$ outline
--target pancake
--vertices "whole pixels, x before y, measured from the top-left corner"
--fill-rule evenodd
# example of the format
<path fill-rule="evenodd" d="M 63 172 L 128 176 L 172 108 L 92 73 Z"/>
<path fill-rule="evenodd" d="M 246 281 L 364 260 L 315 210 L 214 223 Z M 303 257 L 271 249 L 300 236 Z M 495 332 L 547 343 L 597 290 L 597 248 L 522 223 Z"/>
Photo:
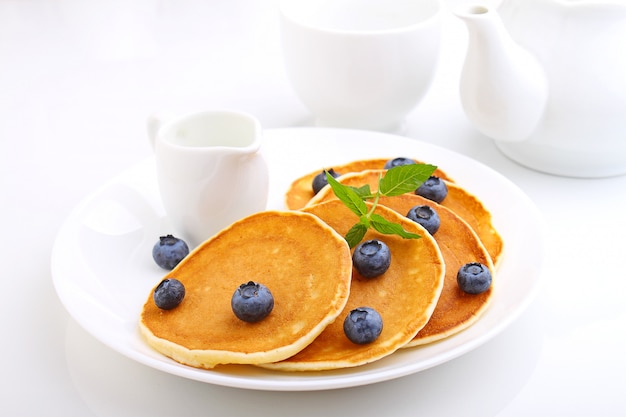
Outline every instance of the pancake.
<path fill-rule="evenodd" d="M 310 199 L 314 197 L 314 193 L 312 189 L 312 182 L 315 176 L 316 176 L 325 169 L 333 168 L 336 172 L 342 175 L 349 173 L 362 171 L 372 169 L 383 169 L 386 162 L 392 158 L 383 159 L 378 157 L 378 159 L 356 160 L 346 164 L 323 168 L 305 175 L 292 182 L 285 196 L 285 202 L 287 209 L 296 210 L 305 206 Z M 451 182 L 454 182 L 447 174 L 439 169 L 437 169 L 434 175 Z M 417 163 L 422 163 L 420 162 L 416 160 Z"/>
<path fill-rule="evenodd" d="M 281 362 L 258 365 L 265 368 L 289 371 L 325 370 L 359 366 L 383 358 L 410 342 L 428 321 L 434 310 L 443 286 L 445 267 L 439 248 L 427 231 L 417 224 L 386 207 L 378 206 L 376 212 L 389 220 L 401 224 L 406 230 L 422 235 L 421 239 L 404 239 L 395 235 L 383 235 L 370 229 L 363 240 L 380 239 L 389 245 L 392 259 L 390 267 L 383 275 L 370 279 L 364 278 L 353 268 L 352 284 L 348 302 L 339 317 L 322 332 L 315 341 L 297 354 Z M 350 310 L 364 306 L 375 308 L 383 317 L 383 329 L 378 339 L 368 345 L 358 345 L 350 342 L 343 332 L 343 321 Z M 358 219 L 338 199 L 303 209 L 318 216 L 343 236 Z"/>
<path fill-rule="evenodd" d="M 478 262 L 488 267 L 492 273 L 492 277 L 495 282 L 495 273 L 491 258 L 481 241 L 471 227 L 462 219 L 451 210 L 432 201 L 414 194 L 406 194 L 395 197 L 381 197 L 379 203 L 396 211 L 405 216 L 413 206 L 427 205 L 433 208 L 440 217 L 441 225 L 434 237 L 440 248 L 446 267 L 444 286 L 436 307 L 428 323 L 405 347 L 410 347 L 433 342 L 453 335 L 472 325 L 488 307 L 493 297 L 493 286 L 483 293 L 475 295 L 465 293 L 458 286 L 456 276 L 460 267 L 467 263 Z"/>
<path fill-rule="evenodd" d="M 493 227 L 491 214 L 478 198 L 455 183 L 446 182 L 448 194 L 440 204 L 445 207 L 450 209 L 467 222 L 479 237 L 491 257 L 493 263 L 497 269 L 503 251 L 503 241 L 497 230 Z M 373 191 L 377 190 L 379 176 L 383 170 L 367 170 L 343 175 L 337 179 L 342 184 L 356 187 L 369 184 Z M 330 186 L 326 186 L 306 204 L 313 205 L 323 201 L 336 198 Z"/>
<path fill-rule="evenodd" d="M 307 212 L 267 211 L 251 215 L 233 224 L 199 246 L 165 277 L 174 277 L 184 284 L 187 293 L 181 304 L 172 310 L 160 310 L 153 301 L 151 291 L 141 314 L 140 331 L 148 344 L 161 353 L 181 363 L 200 368 L 212 368 L 219 364 L 237 363 L 248 364 L 279 361 L 295 354 L 314 340 L 342 311 L 348 299 L 352 268 L 350 251 L 345 239 L 317 217 Z M 233 314 L 230 303 L 232 295 L 239 286 L 251 280 L 266 285 L 274 296 L 274 307 L 269 316 L 257 323 L 242 322 Z"/>

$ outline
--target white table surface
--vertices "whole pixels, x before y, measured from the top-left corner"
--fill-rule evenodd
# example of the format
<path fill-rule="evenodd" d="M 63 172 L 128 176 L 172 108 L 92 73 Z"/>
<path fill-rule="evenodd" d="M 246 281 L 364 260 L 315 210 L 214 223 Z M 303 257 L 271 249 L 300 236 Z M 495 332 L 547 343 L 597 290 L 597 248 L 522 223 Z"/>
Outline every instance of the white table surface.
<path fill-rule="evenodd" d="M 458 79 L 467 37 L 460 21 L 446 14 L 440 71 L 428 96 L 409 117 L 405 135 L 459 151 L 497 170 L 522 188 L 534 201 L 545 218 L 545 262 L 541 290 L 532 304 L 509 328 L 479 348 L 459 358 L 417 374 L 369 386 L 318 392 L 271 392 L 234 389 L 187 380 L 141 365 L 104 346 L 71 319 L 56 295 L 50 272 L 51 249 L 57 232 L 72 208 L 97 186 L 151 153 L 145 134 L 145 118 L 153 111 L 185 112 L 214 107 L 236 108 L 256 115 L 267 129 L 311 125 L 311 117 L 295 96 L 282 69 L 275 0 L 0 0 L 0 205 L 2 285 L 0 359 L 3 387 L 0 391 L 0 414 L 8 416 L 189 416 L 204 415 L 317 416 L 321 415 L 398 416 L 626 416 L 626 243 L 626 176 L 593 180 L 562 178 L 528 170 L 500 155 L 491 140 L 477 133 L 463 116 L 458 99 Z"/>

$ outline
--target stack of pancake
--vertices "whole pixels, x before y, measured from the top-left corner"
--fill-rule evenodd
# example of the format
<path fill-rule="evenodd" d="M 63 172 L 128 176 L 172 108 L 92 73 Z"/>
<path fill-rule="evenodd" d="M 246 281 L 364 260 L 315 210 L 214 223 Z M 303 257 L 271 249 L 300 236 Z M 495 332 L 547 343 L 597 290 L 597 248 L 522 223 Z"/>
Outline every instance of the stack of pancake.
<path fill-rule="evenodd" d="M 156 350 L 184 364 L 209 369 L 221 364 L 251 364 L 271 369 L 290 371 L 324 370 L 358 366 L 378 360 L 402 348 L 412 348 L 448 337 L 472 325 L 487 308 L 492 298 L 493 288 L 479 295 L 466 294 L 457 287 L 456 276 L 458 269 L 466 263 L 479 262 L 487 266 L 494 275 L 502 254 L 502 240 L 492 224 L 490 213 L 478 199 L 439 169 L 433 174 L 445 180 L 449 191 L 445 200 L 439 204 L 411 193 L 395 197 L 381 197 L 375 212 L 411 232 L 421 235 L 421 239 L 406 239 L 369 230 L 363 240 L 381 239 L 390 247 L 392 258 L 391 266 L 385 274 L 372 279 L 362 277 L 352 266 L 351 251 L 343 236 L 359 219 L 339 201 L 328 186 L 314 196 L 311 181 L 321 170 L 296 179 L 286 194 L 287 210 L 261 212 L 240 220 L 212 237 L 197 248 L 164 278 L 176 278 L 186 286 L 186 297 L 174 310 L 161 310 L 154 305 L 151 292 L 143 308 L 139 327 L 144 339 Z M 274 296 L 274 309 L 267 318 L 257 323 L 241 322 L 231 311 L 230 300 L 238 285 L 253 280 L 266 285 Z M 373 307 L 383 316 L 383 330 L 379 338 L 370 344 L 360 345 L 349 342 L 343 331 L 343 319 L 353 309 L 362 306 Z M 357 186 L 368 184 L 375 190 L 386 159 L 356 161 L 334 168 L 343 184 Z M 433 237 L 418 224 L 405 217 L 413 206 L 425 204 L 435 209 L 441 218 L 441 227 Z"/>

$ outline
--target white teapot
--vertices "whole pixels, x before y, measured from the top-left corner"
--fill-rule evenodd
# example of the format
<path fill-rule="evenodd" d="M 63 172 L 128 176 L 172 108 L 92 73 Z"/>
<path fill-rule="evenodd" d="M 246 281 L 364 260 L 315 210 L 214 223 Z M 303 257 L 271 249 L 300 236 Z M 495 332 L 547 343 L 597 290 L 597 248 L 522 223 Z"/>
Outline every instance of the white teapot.
<path fill-rule="evenodd" d="M 500 150 L 510 158 L 528 167 L 553 174 L 578 177 L 603 177 L 626 173 L 626 0 L 503 0 L 497 11 L 485 6 L 473 6 L 455 10 L 455 14 L 466 23 L 469 34 L 468 50 L 461 77 L 461 101 L 466 115 L 481 132 L 494 139 Z"/>

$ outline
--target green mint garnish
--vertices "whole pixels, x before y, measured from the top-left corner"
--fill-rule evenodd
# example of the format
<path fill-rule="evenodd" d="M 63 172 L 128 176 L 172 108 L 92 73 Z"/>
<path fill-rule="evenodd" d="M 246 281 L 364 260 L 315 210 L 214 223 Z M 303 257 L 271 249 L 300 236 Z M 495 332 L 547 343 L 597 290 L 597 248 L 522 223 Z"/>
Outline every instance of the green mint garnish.
<path fill-rule="evenodd" d="M 326 171 L 326 177 L 336 197 L 341 201 L 355 214 L 359 217 L 359 221 L 347 232 L 345 238 L 351 248 L 359 244 L 365 235 L 368 229 L 373 228 L 382 234 L 394 234 L 409 239 L 416 239 L 422 236 L 404 230 L 401 225 L 389 221 L 374 213 L 380 196 L 386 196 L 391 197 L 415 191 L 419 186 L 431 176 L 437 167 L 429 164 L 412 164 L 394 167 L 386 171 L 385 175 L 379 177 L 377 193 L 372 193 L 369 185 L 358 187 L 347 186 L 340 183 Z M 373 200 L 372 205 L 369 210 L 365 202 L 367 200 Z"/>

